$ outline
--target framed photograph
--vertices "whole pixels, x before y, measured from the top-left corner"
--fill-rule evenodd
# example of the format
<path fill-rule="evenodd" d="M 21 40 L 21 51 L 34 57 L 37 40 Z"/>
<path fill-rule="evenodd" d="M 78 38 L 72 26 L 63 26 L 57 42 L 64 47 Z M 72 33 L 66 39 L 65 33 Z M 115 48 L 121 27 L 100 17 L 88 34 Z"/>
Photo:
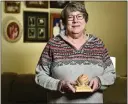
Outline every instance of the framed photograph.
<path fill-rule="evenodd" d="M 45 26 L 45 24 L 46 18 L 38 18 L 37 21 L 37 25 L 40 26 Z"/>
<path fill-rule="evenodd" d="M 35 28 L 28 28 L 28 38 L 35 38 L 36 37 Z"/>
<path fill-rule="evenodd" d="M 72 0 L 67 0 L 69 1 L 65 0 L 60 1 L 62 0 L 54 0 L 56 1 L 52 0 L 54 1 L 50 1 L 50 8 L 58 8 L 62 9 L 63 8 L 70 2 L 72 2 Z M 84 4 L 84 1 L 77 1 L 80 2 Z"/>
<path fill-rule="evenodd" d="M 48 8 L 48 1 L 41 0 L 39 1 L 26 1 L 26 7 L 35 8 Z"/>
<path fill-rule="evenodd" d="M 63 1 L 60 0 L 56 0 L 58 1 L 50 1 L 50 8 L 60 8 L 61 9 L 65 7 L 68 2 L 69 4 L 69 1 L 61 0 Z"/>
<path fill-rule="evenodd" d="M 5 1 L 5 13 L 20 13 L 21 2 L 19 1 Z"/>
<path fill-rule="evenodd" d="M 20 23 L 17 19 L 11 19 L 7 21 L 6 22 L 3 27 L 4 29 L 4 31 L 5 39 L 10 42 L 14 42 L 18 41 L 21 37 L 22 31 L 22 27 Z"/>
<path fill-rule="evenodd" d="M 37 19 L 33 16 L 29 16 L 28 19 L 28 26 L 35 26 L 36 20 Z"/>
<path fill-rule="evenodd" d="M 38 38 L 44 38 L 45 40 L 45 28 L 38 28 Z"/>
<path fill-rule="evenodd" d="M 65 34 L 65 27 L 61 19 L 60 18 L 60 14 L 55 13 L 51 13 L 50 17 L 51 15 L 51 17 L 50 21 L 51 19 L 50 24 L 50 28 L 51 32 L 50 30 L 51 34 L 50 32 L 50 38 L 54 37 L 59 34 Z"/>
<path fill-rule="evenodd" d="M 24 31 L 24 42 L 47 42 L 49 37 L 48 28 L 48 13 L 46 12 L 38 12 L 24 11 L 23 18 L 24 16 L 24 28 L 25 26 Z"/>

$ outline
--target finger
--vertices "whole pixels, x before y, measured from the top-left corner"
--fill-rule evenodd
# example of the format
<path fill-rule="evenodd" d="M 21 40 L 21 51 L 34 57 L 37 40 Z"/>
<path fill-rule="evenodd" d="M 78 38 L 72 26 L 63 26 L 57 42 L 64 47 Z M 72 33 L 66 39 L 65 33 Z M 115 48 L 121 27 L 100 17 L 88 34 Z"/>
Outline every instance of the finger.
<path fill-rule="evenodd" d="M 76 85 L 78 83 L 76 81 L 68 80 L 67 79 L 67 83 L 70 83 L 72 85 Z"/>
<path fill-rule="evenodd" d="M 70 84 L 72 85 L 76 85 L 78 83 L 75 81 L 71 81 Z"/>
<path fill-rule="evenodd" d="M 94 81 L 92 79 L 89 84 L 90 87 L 93 88 Z"/>
<path fill-rule="evenodd" d="M 97 86 L 96 82 L 94 81 L 92 89 L 94 92 L 96 90 Z"/>
<path fill-rule="evenodd" d="M 98 81 L 95 81 L 95 85 L 94 90 L 97 90 L 99 86 Z"/>
<path fill-rule="evenodd" d="M 74 93 L 75 93 L 75 88 L 69 83 L 68 82 L 68 86 L 70 90 Z"/>

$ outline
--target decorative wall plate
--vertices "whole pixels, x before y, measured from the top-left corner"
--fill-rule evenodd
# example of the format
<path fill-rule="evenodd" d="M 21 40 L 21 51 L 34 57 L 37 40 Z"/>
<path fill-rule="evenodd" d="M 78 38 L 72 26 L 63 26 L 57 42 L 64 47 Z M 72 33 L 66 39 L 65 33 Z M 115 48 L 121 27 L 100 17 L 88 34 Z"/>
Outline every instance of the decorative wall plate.
<path fill-rule="evenodd" d="M 10 42 L 15 42 L 19 40 L 21 38 L 22 34 L 22 25 L 21 24 L 16 18 L 12 17 L 7 17 L 9 18 L 6 18 L 4 23 L 3 26 L 3 31 L 4 29 L 3 33 L 5 37 L 5 39 L 9 41 Z"/>

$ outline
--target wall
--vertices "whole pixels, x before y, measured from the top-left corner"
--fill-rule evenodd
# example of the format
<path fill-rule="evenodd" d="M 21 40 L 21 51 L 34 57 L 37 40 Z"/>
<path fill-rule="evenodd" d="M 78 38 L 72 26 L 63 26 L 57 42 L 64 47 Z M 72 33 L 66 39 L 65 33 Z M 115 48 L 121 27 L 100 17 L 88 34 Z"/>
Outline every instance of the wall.
<path fill-rule="evenodd" d="M 89 15 L 89 20 L 87 28 L 87 32 L 88 31 L 92 33 L 101 38 L 104 42 L 111 56 L 117 57 L 116 58 L 116 70 L 118 75 L 125 76 L 127 72 L 127 38 L 126 40 L 127 36 L 127 3 L 125 2 L 86 2 L 86 7 L 88 11 Z"/>
<path fill-rule="evenodd" d="M 126 75 L 126 31 L 126 4 L 128 3 L 124 2 L 86 2 L 85 4 L 88 12 L 89 14 L 89 21 L 87 25 L 87 32 L 92 33 L 101 38 L 104 42 L 106 46 L 109 51 L 110 55 L 116 57 L 117 61 L 116 65 L 117 74 L 122 76 Z M 18 42 L 14 43 L 10 43 L 4 39 L 4 35 L 2 32 L 2 72 L 8 72 L 27 73 L 33 73 L 35 72 L 35 68 L 43 48 L 47 44 L 45 43 L 24 43 L 23 40 L 23 33 L 21 38 Z M 5 17 L 9 16 L 13 16 L 16 17 L 21 23 L 23 27 L 23 11 L 36 11 L 55 12 L 59 12 L 62 10 L 54 9 L 48 9 L 26 8 L 24 2 L 21 2 L 21 13 L 19 14 L 10 14 L 4 13 L 4 11 L 3 9 L 2 15 L 2 19 L 3 21 Z M 4 10 L 4 4 L 2 1 L 2 7 Z"/>
<path fill-rule="evenodd" d="M 2 72 L 9 72 L 26 73 L 35 73 L 35 68 L 41 53 L 43 49 L 46 44 L 47 43 L 24 43 L 23 40 L 23 33 L 21 39 L 19 41 L 15 43 L 11 43 L 5 40 L 4 35 L 3 33 L 2 35 Z M 19 20 L 23 27 L 23 11 L 36 11 L 38 12 L 42 11 L 47 12 L 51 12 L 49 11 L 56 12 L 54 11 L 60 12 L 60 10 L 52 9 L 53 10 L 49 9 L 30 8 L 26 8 L 25 3 L 26 2 L 21 2 L 21 10 L 20 14 L 16 14 L 4 13 L 4 2 L 2 2 L 2 8 L 3 10 L 2 15 L 2 19 L 3 21 L 6 17 L 11 16 L 13 16 Z M 25 28 L 24 26 L 23 28 Z"/>

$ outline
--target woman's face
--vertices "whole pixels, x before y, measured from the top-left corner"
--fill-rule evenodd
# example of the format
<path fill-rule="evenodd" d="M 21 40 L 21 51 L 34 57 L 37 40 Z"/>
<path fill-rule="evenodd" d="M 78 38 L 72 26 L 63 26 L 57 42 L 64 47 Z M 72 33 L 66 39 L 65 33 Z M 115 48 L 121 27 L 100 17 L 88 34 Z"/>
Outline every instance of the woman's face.
<path fill-rule="evenodd" d="M 85 28 L 86 23 L 82 13 L 78 11 L 74 11 L 76 12 L 71 12 L 67 18 L 67 30 L 69 34 L 76 34 L 76 38 L 81 34 L 82 34 Z"/>

